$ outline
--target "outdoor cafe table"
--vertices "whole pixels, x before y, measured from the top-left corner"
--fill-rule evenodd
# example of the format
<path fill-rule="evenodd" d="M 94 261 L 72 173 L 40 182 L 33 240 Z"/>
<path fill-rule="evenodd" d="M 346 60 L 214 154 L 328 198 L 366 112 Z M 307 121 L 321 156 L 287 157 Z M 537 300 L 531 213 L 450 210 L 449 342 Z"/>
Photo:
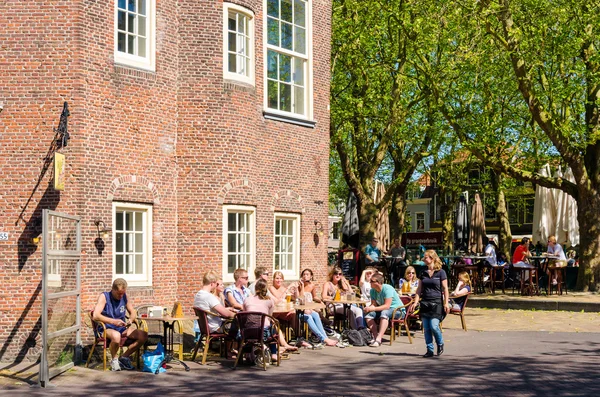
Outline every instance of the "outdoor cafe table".
<path fill-rule="evenodd" d="M 532 255 L 527 257 L 534 262 L 534 266 L 544 275 L 548 269 L 547 261 L 550 259 L 559 259 L 559 257 L 555 255 L 544 254 L 540 255 Z M 559 273 L 562 282 L 563 276 L 562 278 L 564 269 L 560 267 L 555 268 L 560 269 Z M 547 295 L 549 291 L 548 286 L 548 280 L 544 283 Z M 566 273 L 565 276 L 566 279 Z"/>
<path fill-rule="evenodd" d="M 350 309 L 353 304 L 360 306 L 364 306 L 368 304 L 371 300 L 364 300 L 355 296 L 349 298 L 346 296 L 342 296 L 340 300 L 334 300 L 330 299 L 324 300 L 325 303 L 342 304 L 344 309 L 344 314 L 345 318 L 344 327 L 349 330 L 350 326 L 349 320 L 350 318 Z"/>
<path fill-rule="evenodd" d="M 183 328 L 182 322 L 187 321 L 196 320 L 197 316 L 185 316 L 181 317 L 163 316 L 159 317 L 144 317 L 140 319 L 147 322 L 155 321 L 158 322 L 162 322 L 163 328 L 163 341 L 165 349 L 165 359 L 167 363 L 173 362 L 182 365 L 185 369 L 185 371 L 190 371 L 190 369 L 184 362 L 174 358 L 174 351 L 173 347 L 174 343 L 174 326 L 177 322 L 180 330 Z"/>
<path fill-rule="evenodd" d="M 534 294 L 539 295 L 539 267 L 527 263 L 521 262 L 512 265 L 516 270 L 520 271 L 520 291 L 521 295 L 525 295 L 526 293 L 530 296 Z M 528 273 L 528 285 L 525 281 L 526 273 Z"/>
<path fill-rule="evenodd" d="M 324 303 L 312 301 L 314 302 L 310 302 L 301 304 L 297 304 L 293 302 L 286 302 L 275 305 L 273 313 L 287 313 L 293 310 L 295 311 L 297 316 L 299 329 L 295 329 L 295 335 L 300 336 L 304 329 L 304 318 L 303 314 L 305 310 L 319 311 L 325 307 Z"/>
<path fill-rule="evenodd" d="M 452 267 L 453 271 L 453 279 L 458 283 L 458 274 L 460 270 L 464 270 L 470 273 L 473 286 L 474 293 L 485 293 L 483 270 L 483 262 L 489 257 L 482 255 L 465 255 L 463 256 L 459 256 L 455 262 Z M 471 266 L 466 264 L 462 265 L 457 264 L 459 258 L 466 262 L 464 260 L 468 259 L 472 262 Z"/>

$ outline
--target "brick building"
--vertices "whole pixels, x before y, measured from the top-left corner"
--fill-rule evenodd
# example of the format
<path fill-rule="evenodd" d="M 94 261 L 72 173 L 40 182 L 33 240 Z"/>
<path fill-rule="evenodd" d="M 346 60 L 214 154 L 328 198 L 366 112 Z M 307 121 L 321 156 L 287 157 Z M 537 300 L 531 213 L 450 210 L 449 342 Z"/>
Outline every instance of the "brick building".
<path fill-rule="evenodd" d="M 151 303 L 168 306 L 179 300 L 189 314 L 202 275 L 211 268 L 231 282 L 234 268 L 262 265 L 283 271 L 287 280 L 297 278 L 301 268 L 312 267 L 320 281 L 325 276 L 327 243 L 315 231 L 316 223 L 327 225 L 329 129 L 330 26 L 331 2 L 327 0 L 111 0 L 107 1 L 51 0 L 22 1 L 10 0 L 0 2 L 0 153 L 0 361 L 12 361 L 39 356 L 42 249 L 31 240 L 41 234 L 43 208 L 81 217 L 82 310 L 89 309 L 117 276 L 126 278 L 135 304 Z M 55 151 L 66 155 L 64 191 L 55 190 L 52 160 Z M 54 144 L 63 102 L 69 102 L 68 146 Z M 84 343 L 89 343 L 89 329 L 83 326 Z"/>

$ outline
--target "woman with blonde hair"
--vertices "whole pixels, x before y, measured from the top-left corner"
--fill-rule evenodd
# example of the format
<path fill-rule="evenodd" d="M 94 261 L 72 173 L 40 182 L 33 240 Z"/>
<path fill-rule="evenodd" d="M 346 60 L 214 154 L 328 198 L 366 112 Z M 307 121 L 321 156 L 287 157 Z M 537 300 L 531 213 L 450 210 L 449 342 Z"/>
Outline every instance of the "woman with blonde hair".
<path fill-rule="evenodd" d="M 442 263 L 435 250 L 427 250 L 423 258 L 427 268 L 422 274 L 422 279 L 417 290 L 413 307 L 420 302 L 420 311 L 427 350 L 423 357 L 434 357 L 434 351 L 433 338 L 435 338 L 437 346 L 437 356 L 441 355 L 444 350 L 444 342 L 440 326 L 440 323 L 449 311 L 449 296 L 447 276 L 444 270 L 442 270 Z"/>
<path fill-rule="evenodd" d="M 345 278 L 340 267 L 335 265 L 330 272 L 328 277 L 328 281 L 325 282 L 322 289 L 322 298 L 326 301 L 333 301 L 337 293 L 346 294 L 353 292 L 349 282 Z M 351 312 L 350 324 L 353 329 L 359 329 L 364 327 L 363 313 L 362 309 L 355 305 L 350 306 Z M 343 314 L 344 312 L 344 304 L 335 304 L 335 309 L 336 313 Z M 352 321 L 352 317 L 354 317 L 354 321 Z"/>
<path fill-rule="evenodd" d="M 405 271 L 404 278 L 400 279 L 399 286 L 400 294 L 403 295 L 415 294 L 418 288 L 419 284 L 419 280 L 416 275 L 416 269 L 412 266 L 408 266 Z"/>
<path fill-rule="evenodd" d="M 461 310 L 463 306 L 467 295 L 472 291 L 471 282 L 469 274 L 465 271 L 458 273 L 458 282 L 455 290 L 450 294 L 449 305 L 452 310 Z"/>

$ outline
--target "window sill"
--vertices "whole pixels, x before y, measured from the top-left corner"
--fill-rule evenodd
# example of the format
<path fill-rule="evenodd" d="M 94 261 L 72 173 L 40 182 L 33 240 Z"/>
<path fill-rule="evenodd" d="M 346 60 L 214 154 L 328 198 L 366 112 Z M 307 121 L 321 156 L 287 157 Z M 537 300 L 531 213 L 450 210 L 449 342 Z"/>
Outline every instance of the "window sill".
<path fill-rule="evenodd" d="M 263 111 L 263 117 L 268 120 L 280 121 L 305 127 L 311 128 L 315 128 L 316 124 L 316 121 L 310 120 L 305 119 L 292 116 L 284 115 L 277 113 L 267 111 Z"/>

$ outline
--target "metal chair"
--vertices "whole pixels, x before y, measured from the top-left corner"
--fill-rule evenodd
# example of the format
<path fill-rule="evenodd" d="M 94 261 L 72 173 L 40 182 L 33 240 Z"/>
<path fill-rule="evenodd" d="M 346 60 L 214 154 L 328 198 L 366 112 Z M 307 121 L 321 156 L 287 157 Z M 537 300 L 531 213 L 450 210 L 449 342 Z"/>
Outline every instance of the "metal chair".
<path fill-rule="evenodd" d="M 391 319 L 389 323 L 390 331 L 390 347 L 395 339 L 397 328 L 399 335 L 403 326 L 404 327 L 409 341 L 412 345 L 412 339 L 410 331 L 408 327 L 408 311 L 409 306 L 413 303 L 413 299 L 408 296 L 400 296 L 403 306 L 398 307 L 393 311 Z M 404 317 L 396 319 L 396 312 L 404 308 L 407 311 Z"/>
<path fill-rule="evenodd" d="M 208 320 L 208 315 L 219 317 L 219 315 L 196 307 L 194 307 L 194 311 L 198 319 L 199 328 L 201 333 L 201 337 L 198 340 L 195 346 L 192 357 L 192 361 L 195 361 L 197 353 L 201 344 L 204 343 L 201 365 L 205 365 L 209 347 L 212 340 L 216 340 L 220 341 L 220 354 L 222 355 L 224 350 L 223 347 L 223 342 L 228 340 L 228 333 L 224 332 L 211 332 Z M 223 319 L 225 321 L 220 329 L 225 330 L 225 324 L 229 322 L 230 319 Z"/>
<path fill-rule="evenodd" d="M 460 310 L 451 309 L 448 314 L 458 315 L 461 317 L 461 321 L 462 327 L 465 332 L 467 331 L 467 327 L 466 322 L 464 315 L 464 311 L 466 307 L 469 296 L 473 293 L 469 292 L 468 294 L 464 296 L 465 298 L 462 305 Z"/>
<path fill-rule="evenodd" d="M 280 344 L 278 339 L 279 331 L 279 322 L 273 317 L 261 312 L 242 312 L 237 313 L 235 317 L 238 323 L 241 335 L 241 339 L 239 351 L 233 368 L 236 368 L 241 357 L 245 346 L 250 345 L 258 347 L 258 354 L 254 353 L 259 360 L 259 362 L 263 364 L 263 368 L 266 372 L 267 361 L 270 361 L 271 355 L 267 345 L 276 344 L 277 348 L 277 360 L 276 365 L 279 366 L 281 358 L 280 349 Z M 272 327 L 272 336 L 265 340 L 264 333 L 264 327 L 267 318 L 270 319 Z"/>
<path fill-rule="evenodd" d="M 110 339 L 105 337 L 106 333 L 106 325 L 101 321 L 94 320 L 93 315 L 93 310 L 91 310 L 89 314 L 94 335 L 94 341 L 86 362 L 86 368 L 88 367 L 96 347 L 102 344 L 103 350 L 103 370 L 107 371 L 107 352 L 109 349 L 110 343 Z M 126 347 L 135 342 L 135 339 L 121 338 L 118 354 L 123 349 L 121 348 Z M 137 367 L 140 367 L 139 358 L 140 360 L 139 349 L 136 353 L 136 357 Z M 137 321 L 133 323 L 140 330 L 140 325 Z"/>

